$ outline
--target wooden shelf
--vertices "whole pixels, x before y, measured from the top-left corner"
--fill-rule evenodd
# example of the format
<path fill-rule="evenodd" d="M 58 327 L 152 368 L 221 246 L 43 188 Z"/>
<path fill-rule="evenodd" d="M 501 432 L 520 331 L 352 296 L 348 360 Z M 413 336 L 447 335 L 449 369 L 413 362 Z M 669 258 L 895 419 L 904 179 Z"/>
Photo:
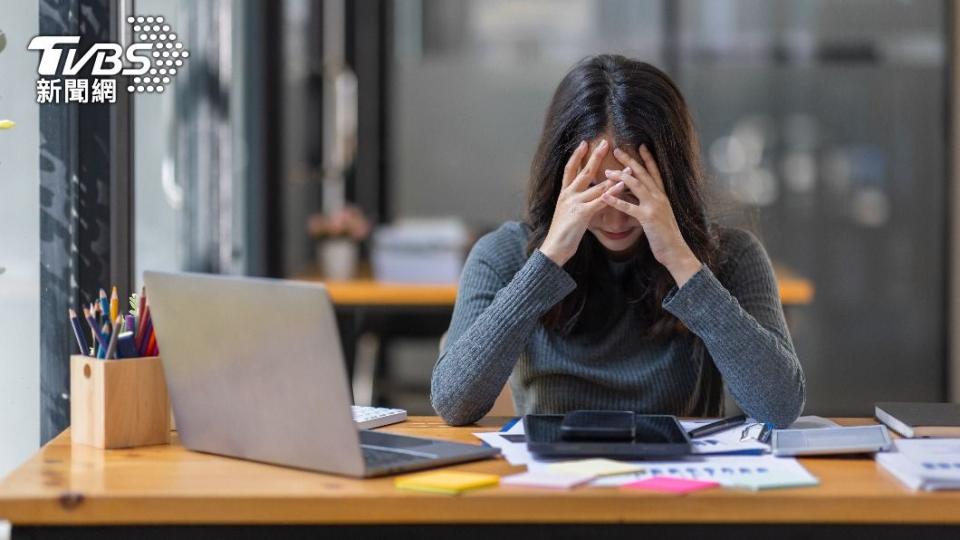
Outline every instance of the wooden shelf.
<path fill-rule="evenodd" d="M 404 284 L 380 282 L 372 279 L 361 279 L 346 281 L 325 281 L 318 275 L 307 274 L 297 277 L 298 280 L 322 282 L 327 286 L 334 304 L 342 306 L 453 306 L 457 296 L 457 284 Z M 801 278 L 786 270 L 778 269 L 777 274 L 782 304 L 786 306 L 806 305 L 812 302 L 814 295 L 814 286 L 809 280 Z"/>

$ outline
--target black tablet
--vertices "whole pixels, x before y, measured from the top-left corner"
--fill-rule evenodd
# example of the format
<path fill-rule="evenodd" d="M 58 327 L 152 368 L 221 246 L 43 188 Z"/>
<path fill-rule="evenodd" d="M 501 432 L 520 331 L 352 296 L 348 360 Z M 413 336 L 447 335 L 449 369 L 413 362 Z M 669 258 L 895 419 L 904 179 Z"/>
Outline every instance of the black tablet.
<path fill-rule="evenodd" d="M 632 440 L 620 441 L 600 440 L 596 441 L 572 440 L 564 437 L 562 427 L 564 415 L 524 415 L 524 425 L 528 449 L 533 454 L 539 457 L 549 458 L 556 457 L 603 457 L 625 459 L 665 458 L 686 455 L 692 453 L 690 439 L 674 415 L 642 415 L 638 414 L 634 416 L 635 428 Z"/>

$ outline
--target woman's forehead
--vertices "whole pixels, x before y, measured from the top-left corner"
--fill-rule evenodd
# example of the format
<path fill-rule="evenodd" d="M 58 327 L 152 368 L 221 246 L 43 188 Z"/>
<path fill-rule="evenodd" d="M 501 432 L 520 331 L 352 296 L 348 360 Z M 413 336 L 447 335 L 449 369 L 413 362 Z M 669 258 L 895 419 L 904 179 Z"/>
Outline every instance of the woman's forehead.
<path fill-rule="evenodd" d="M 612 145 L 617 144 L 615 139 L 610 133 L 606 133 L 588 141 L 588 149 L 592 152 L 602 140 L 606 140 L 611 146 L 610 156 L 612 157 Z M 630 144 L 625 144 L 621 143 L 619 147 L 622 150 L 626 152 L 634 158 L 639 160 L 638 148 Z"/>
<path fill-rule="evenodd" d="M 626 166 L 616 159 L 611 148 L 606 154 L 603 159 L 594 180 L 605 180 L 605 176 L 604 171 L 608 169 L 622 169 Z M 609 145 L 615 144 L 613 138 L 606 134 L 589 141 L 589 151 L 592 152 L 602 140 L 606 139 Z M 637 149 L 629 145 L 621 145 L 619 148 L 624 151 L 639 163 L 642 164 Z M 591 155 L 588 152 L 587 156 Z"/>

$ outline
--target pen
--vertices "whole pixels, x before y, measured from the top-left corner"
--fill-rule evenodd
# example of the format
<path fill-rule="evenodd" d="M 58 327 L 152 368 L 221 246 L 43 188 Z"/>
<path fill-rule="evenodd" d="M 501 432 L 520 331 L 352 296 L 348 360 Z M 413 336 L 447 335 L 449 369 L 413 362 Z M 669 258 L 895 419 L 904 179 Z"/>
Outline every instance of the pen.
<path fill-rule="evenodd" d="M 691 438 L 700 437 L 713 434 L 739 425 L 744 423 L 747 419 L 746 415 L 741 414 L 733 417 L 726 418 L 695 428 L 688 433 Z"/>
<path fill-rule="evenodd" d="M 764 424 L 762 430 L 757 439 L 760 443 L 768 444 L 772 435 L 773 428 L 773 424 L 768 422 Z"/>
<path fill-rule="evenodd" d="M 89 355 L 90 353 L 84 333 L 75 311 L 71 307 L 68 311 L 71 324 L 73 328 L 78 345 L 82 355 Z"/>
<path fill-rule="evenodd" d="M 138 356 L 138 353 L 134 345 L 134 333 L 129 331 L 118 334 L 117 343 L 117 353 L 118 358 L 134 358 Z"/>

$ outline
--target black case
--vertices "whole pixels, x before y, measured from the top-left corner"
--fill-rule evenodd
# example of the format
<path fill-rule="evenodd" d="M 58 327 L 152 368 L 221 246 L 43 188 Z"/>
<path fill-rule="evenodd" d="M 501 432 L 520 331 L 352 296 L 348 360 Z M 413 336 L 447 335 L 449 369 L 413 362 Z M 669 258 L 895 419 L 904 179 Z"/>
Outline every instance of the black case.
<path fill-rule="evenodd" d="M 578 410 L 566 414 L 561 424 L 561 435 L 564 440 L 585 441 L 632 441 L 635 436 L 635 412 L 629 411 Z"/>
<path fill-rule="evenodd" d="M 635 431 L 634 438 L 629 440 L 569 440 L 564 437 L 562 427 L 564 415 L 525 415 L 524 420 L 525 434 L 528 450 L 538 458 L 607 457 L 617 459 L 662 459 L 692 454 L 691 442 L 688 435 L 674 415 L 651 415 L 635 414 L 634 419 Z"/>

